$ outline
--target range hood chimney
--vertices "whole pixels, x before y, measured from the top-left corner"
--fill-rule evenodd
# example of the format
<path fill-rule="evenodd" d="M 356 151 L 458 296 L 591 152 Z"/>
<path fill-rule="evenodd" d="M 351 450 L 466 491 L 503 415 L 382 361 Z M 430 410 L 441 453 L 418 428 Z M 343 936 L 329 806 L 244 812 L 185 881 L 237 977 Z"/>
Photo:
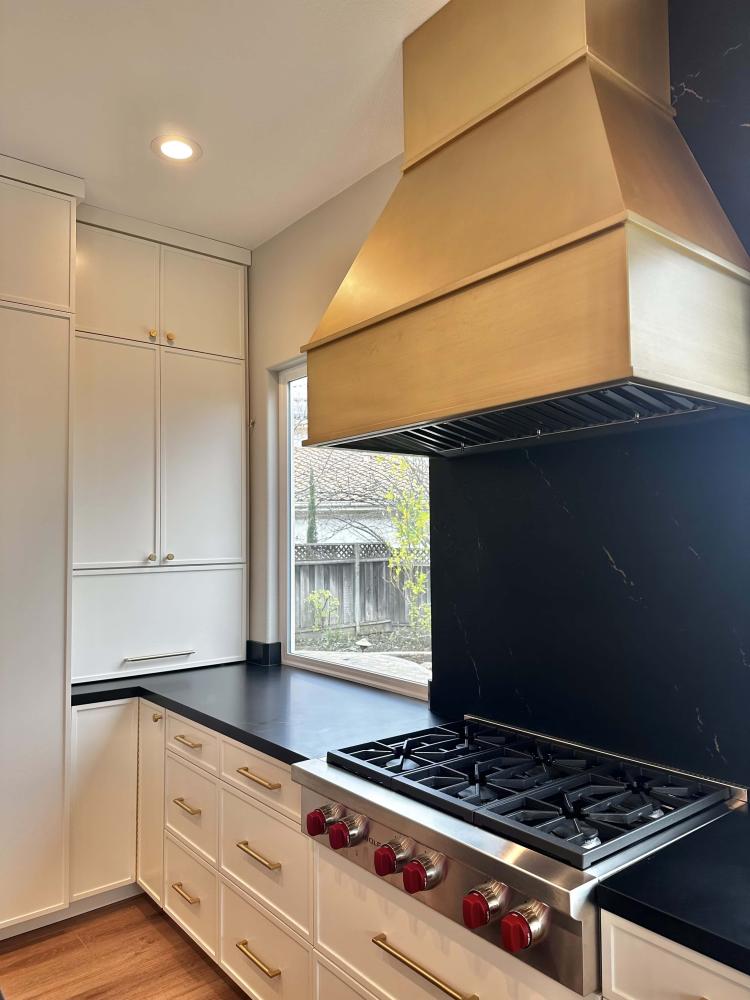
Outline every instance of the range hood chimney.
<path fill-rule="evenodd" d="M 402 178 L 308 344 L 309 443 L 446 456 L 594 427 L 702 412 L 723 405 L 750 405 L 750 260 L 675 125 L 669 99 L 667 0 L 452 0 L 404 42 L 405 157 Z"/>

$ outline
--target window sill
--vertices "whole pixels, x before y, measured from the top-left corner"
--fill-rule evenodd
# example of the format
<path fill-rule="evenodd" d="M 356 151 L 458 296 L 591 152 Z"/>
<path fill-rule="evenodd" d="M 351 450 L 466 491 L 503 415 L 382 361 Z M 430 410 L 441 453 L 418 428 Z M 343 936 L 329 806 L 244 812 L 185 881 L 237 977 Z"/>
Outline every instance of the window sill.
<path fill-rule="evenodd" d="M 328 662 L 324 660 L 291 653 L 284 647 L 282 651 L 282 664 L 319 673 L 423 701 L 428 701 L 428 684 L 405 680 L 364 669 L 359 669 L 342 664 Z"/>

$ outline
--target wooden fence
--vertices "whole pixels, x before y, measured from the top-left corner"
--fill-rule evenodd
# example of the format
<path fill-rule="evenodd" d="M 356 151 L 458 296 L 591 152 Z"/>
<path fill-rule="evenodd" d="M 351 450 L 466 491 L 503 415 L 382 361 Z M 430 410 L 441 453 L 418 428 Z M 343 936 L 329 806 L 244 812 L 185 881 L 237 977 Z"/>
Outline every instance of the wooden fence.
<path fill-rule="evenodd" d="M 388 630 L 409 623 L 409 608 L 404 593 L 391 582 L 388 564 L 390 550 L 387 544 L 363 542 L 356 543 L 295 544 L 295 620 L 297 632 L 311 632 L 314 624 L 314 611 L 307 597 L 315 591 L 329 590 L 339 602 L 337 620 L 331 621 L 333 627 L 351 630 L 357 634 L 375 629 Z M 427 574 L 427 592 L 418 599 L 420 604 L 430 602 L 430 580 L 429 551 L 420 552 L 420 566 Z"/>

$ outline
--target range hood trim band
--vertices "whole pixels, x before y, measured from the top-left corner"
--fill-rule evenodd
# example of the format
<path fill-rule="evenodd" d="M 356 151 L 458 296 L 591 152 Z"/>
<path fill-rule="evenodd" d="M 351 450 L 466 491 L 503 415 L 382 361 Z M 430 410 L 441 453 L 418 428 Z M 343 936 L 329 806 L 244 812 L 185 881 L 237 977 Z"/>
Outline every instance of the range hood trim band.
<path fill-rule="evenodd" d="M 595 237 L 628 223 L 641 228 L 704 263 L 750 284 L 750 271 L 674 233 L 644 217 L 629 210 L 625 210 L 591 225 L 507 260 L 356 324 L 323 337 L 311 340 L 300 346 L 300 353 L 308 353 L 326 345 L 378 325 L 396 317 L 415 310 L 501 274 L 529 264 L 544 257 Z"/>

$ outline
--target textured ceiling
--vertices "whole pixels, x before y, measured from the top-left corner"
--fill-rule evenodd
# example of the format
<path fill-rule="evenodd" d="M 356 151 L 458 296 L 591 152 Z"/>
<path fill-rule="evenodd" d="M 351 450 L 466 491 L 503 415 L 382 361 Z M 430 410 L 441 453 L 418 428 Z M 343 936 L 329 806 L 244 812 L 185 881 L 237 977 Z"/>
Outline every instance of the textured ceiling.
<path fill-rule="evenodd" d="M 402 151 L 401 41 L 446 0 L 0 0 L 0 152 L 85 177 L 88 203 L 252 248 Z M 205 155 L 194 164 L 169 164 L 154 156 L 148 145 L 156 135 L 181 132 L 198 140 Z"/>

